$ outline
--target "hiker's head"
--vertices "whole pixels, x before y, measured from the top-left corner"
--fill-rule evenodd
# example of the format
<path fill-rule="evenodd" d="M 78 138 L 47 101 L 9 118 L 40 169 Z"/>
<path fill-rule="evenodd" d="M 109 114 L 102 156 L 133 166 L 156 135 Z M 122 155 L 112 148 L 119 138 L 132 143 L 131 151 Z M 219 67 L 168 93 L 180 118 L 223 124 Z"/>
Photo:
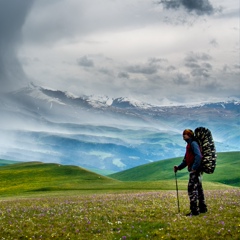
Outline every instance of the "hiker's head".
<path fill-rule="evenodd" d="M 186 140 L 193 137 L 194 136 L 194 132 L 190 129 L 185 129 L 183 132 L 183 139 Z"/>

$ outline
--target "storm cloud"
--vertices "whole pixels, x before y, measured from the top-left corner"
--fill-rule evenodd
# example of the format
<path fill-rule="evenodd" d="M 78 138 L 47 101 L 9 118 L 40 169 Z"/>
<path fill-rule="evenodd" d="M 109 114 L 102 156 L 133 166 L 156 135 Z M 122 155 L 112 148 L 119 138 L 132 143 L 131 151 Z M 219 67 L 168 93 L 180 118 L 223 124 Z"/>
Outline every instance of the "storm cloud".
<path fill-rule="evenodd" d="M 214 9 L 211 3 L 207 0 L 163 0 L 158 3 L 162 4 L 166 9 L 174 9 L 176 10 L 182 8 L 188 11 L 189 12 L 194 12 L 198 15 L 210 15 L 214 13 Z"/>
<path fill-rule="evenodd" d="M 211 74 L 212 66 L 208 61 L 212 60 L 211 59 L 211 57 L 209 54 L 203 53 L 193 53 L 193 52 L 189 54 L 188 55 L 185 59 L 185 66 L 190 69 L 191 73 L 191 74 L 193 77 L 202 78 L 206 80 L 206 82 L 209 78 Z"/>
<path fill-rule="evenodd" d="M 93 67 L 94 65 L 94 64 L 93 60 L 90 59 L 86 56 L 82 56 L 84 57 L 80 57 L 77 61 L 77 62 L 80 66 L 87 67 Z"/>
<path fill-rule="evenodd" d="M 17 51 L 18 47 L 21 42 L 21 30 L 33 1 L 31 0 L 0 0 L 0 83 L 1 87 L 0 90 L 1 92 L 13 90 L 18 88 L 26 84 L 27 78 L 18 59 L 17 55 Z"/>

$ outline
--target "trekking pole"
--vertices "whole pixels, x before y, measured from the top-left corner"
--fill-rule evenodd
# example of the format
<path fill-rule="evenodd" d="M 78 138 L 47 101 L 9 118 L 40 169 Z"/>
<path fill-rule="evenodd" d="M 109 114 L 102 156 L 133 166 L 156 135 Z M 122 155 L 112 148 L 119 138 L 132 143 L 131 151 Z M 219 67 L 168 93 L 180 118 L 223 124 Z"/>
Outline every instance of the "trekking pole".
<path fill-rule="evenodd" d="M 180 213 L 179 201 L 178 190 L 177 176 L 176 171 L 175 174 L 176 185 L 177 197 L 177 201 L 178 209 L 178 213 Z"/>

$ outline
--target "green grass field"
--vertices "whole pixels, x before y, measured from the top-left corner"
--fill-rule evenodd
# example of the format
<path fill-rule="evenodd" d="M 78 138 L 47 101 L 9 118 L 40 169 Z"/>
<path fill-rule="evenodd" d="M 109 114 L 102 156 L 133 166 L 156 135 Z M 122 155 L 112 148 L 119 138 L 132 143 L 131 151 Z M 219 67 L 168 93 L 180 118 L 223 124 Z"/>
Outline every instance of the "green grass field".
<path fill-rule="evenodd" d="M 205 173 L 203 185 L 209 212 L 193 217 L 184 216 L 189 210 L 189 202 L 187 194 L 187 171 L 178 172 L 178 180 L 180 213 L 178 213 L 177 203 L 176 184 L 172 167 L 181 160 L 180 158 L 157 162 L 137 167 L 111 176 L 118 177 L 117 179 L 100 175 L 79 167 L 48 163 L 34 162 L 17 163 L 4 161 L 4 165 L 0 167 L 0 239 L 22 239 L 26 240 L 41 239 L 77 240 L 112 239 L 132 239 L 136 240 L 147 239 L 239 239 L 240 233 L 240 208 L 239 167 L 239 152 L 232 153 L 220 153 L 216 172 L 208 177 Z"/>
<path fill-rule="evenodd" d="M 50 163 L 30 162 L 11 164 L 6 165 L 6 161 L 4 161 L 5 166 L 0 167 L 0 179 L 1 183 L 0 190 L 0 196 L 28 194 L 49 193 L 47 194 L 70 190 L 75 191 L 101 192 L 102 191 L 120 191 L 124 190 L 128 191 L 139 190 L 171 190 L 175 189 L 175 177 L 172 169 L 174 165 L 180 162 L 180 158 L 176 158 L 152 163 L 144 165 L 111 175 L 109 177 L 100 175 L 76 166 L 70 166 Z M 231 186 L 239 186 L 239 173 L 236 166 L 240 161 L 238 157 L 240 152 L 234 153 L 223 153 L 219 154 L 218 165 L 215 173 L 209 176 L 205 173 L 204 180 L 204 185 L 206 189 L 225 189 Z M 178 173 L 178 181 L 179 189 L 186 189 L 188 174 L 186 169 Z M 231 160 L 227 156 L 231 156 Z"/>
<path fill-rule="evenodd" d="M 180 213 L 178 213 L 177 206 L 176 191 L 157 190 L 153 191 L 146 191 L 85 194 L 79 192 L 69 195 L 67 191 L 61 195 L 53 196 L 42 195 L 20 198 L 5 198 L 0 200 L 0 239 L 8 240 L 13 239 L 22 239 L 26 240 L 39 239 L 49 240 L 52 239 L 86 240 L 90 239 L 119 240 L 127 239 L 138 240 L 151 239 L 155 240 L 164 239 L 200 239 L 204 240 L 221 239 L 239 239 L 240 233 L 240 191 L 238 187 L 237 189 L 219 190 L 206 190 L 205 195 L 208 207 L 207 213 L 192 217 L 186 217 L 185 215 L 189 210 L 189 205 L 186 191 L 179 191 Z"/>

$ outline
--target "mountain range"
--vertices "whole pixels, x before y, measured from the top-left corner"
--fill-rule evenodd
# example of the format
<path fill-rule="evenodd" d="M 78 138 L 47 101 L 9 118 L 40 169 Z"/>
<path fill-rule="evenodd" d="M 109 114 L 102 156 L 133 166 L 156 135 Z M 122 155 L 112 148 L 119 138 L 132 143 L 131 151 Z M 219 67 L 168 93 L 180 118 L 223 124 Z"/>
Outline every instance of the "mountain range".
<path fill-rule="evenodd" d="M 29 84 L 30 85 L 17 91 L 7 93 L 0 95 L 0 109 L 1 113 L 0 124 L 1 133 L 0 148 L 0 158 L 21 161 L 38 161 L 56 163 L 77 165 L 91 170 L 111 173 L 124 170 L 147 163 L 169 158 L 183 156 L 185 151 L 185 143 L 181 137 L 184 128 L 194 128 L 201 126 L 209 128 L 212 132 L 215 143 L 218 152 L 235 151 L 240 151 L 240 133 L 239 129 L 240 101 L 231 99 L 221 102 L 203 103 L 195 105 L 158 106 L 123 97 L 113 99 L 106 96 L 75 96 L 69 93 Z"/>

